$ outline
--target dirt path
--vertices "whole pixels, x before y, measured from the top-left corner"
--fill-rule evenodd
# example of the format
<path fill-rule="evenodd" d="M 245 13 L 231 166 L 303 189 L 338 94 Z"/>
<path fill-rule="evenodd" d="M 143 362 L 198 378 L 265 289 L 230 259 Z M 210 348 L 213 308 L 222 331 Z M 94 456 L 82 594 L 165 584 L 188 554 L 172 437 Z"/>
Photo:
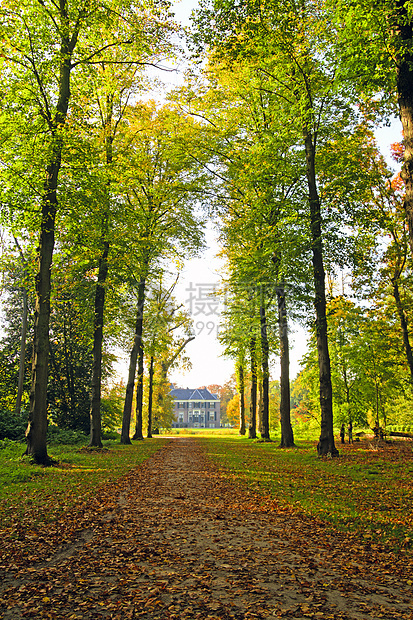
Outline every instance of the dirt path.
<path fill-rule="evenodd" d="M 42 562 L 15 570 L 6 577 L 0 590 L 1 616 L 4 620 L 19 620 L 24 618 L 53 619 L 189 619 L 318 618 L 341 619 L 413 619 L 411 589 L 407 581 L 398 578 L 391 564 L 375 564 L 375 556 L 364 552 L 356 557 L 343 548 L 345 537 L 329 534 L 321 537 L 309 518 L 299 521 L 292 512 L 275 510 L 272 502 L 264 504 L 261 498 L 225 481 L 204 458 L 201 447 L 192 439 L 175 439 L 142 465 L 121 479 L 113 511 L 88 516 L 91 526 Z"/>

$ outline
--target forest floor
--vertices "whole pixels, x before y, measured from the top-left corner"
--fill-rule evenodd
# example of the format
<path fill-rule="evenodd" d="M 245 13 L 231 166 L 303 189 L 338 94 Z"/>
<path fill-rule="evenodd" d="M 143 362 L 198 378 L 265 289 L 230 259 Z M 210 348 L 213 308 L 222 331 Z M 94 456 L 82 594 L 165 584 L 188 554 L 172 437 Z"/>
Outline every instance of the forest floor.
<path fill-rule="evenodd" d="M 71 510 L 55 524 L 41 527 L 31 537 L 26 533 L 26 543 L 32 550 L 32 555 L 23 554 L 10 546 L 10 564 L 4 567 L 0 589 L 0 619 L 19 620 L 25 618 L 74 620 L 127 619 L 230 619 L 279 618 L 380 619 L 413 619 L 412 585 L 409 560 L 379 545 L 355 544 L 355 537 L 327 528 L 323 522 L 280 504 L 273 499 L 228 479 L 207 459 L 202 446 L 193 438 L 175 438 L 142 464 L 117 480 L 98 489 L 94 500 L 83 507 Z M 55 541 L 63 539 L 65 543 L 57 548 Z"/>

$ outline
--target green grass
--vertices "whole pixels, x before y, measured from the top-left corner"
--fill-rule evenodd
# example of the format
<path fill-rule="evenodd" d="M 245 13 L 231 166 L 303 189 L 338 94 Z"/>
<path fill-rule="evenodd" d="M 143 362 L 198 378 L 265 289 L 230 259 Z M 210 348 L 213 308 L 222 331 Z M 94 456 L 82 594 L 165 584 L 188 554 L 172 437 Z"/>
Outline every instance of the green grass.
<path fill-rule="evenodd" d="M 57 445 L 49 448 L 49 455 L 57 461 L 56 465 L 49 467 L 40 467 L 32 464 L 28 458 L 22 456 L 26 445 L 16 442 L 1 441 L 0 454 L 0 528 L 7 526 L 8 522 L 26 514 L 28 510 L 41 508 L 45 518 L 55 519 L 76 502 L 85 500 L 95 492 L 97 486 L 115 481 L 125 473 L 142 462 L 167 443 L 168 439 L 159 437 L 147 441 L 135 442 L 130 446 L 125 446 L 113 441 L 105 441 L 103 450 L 81 448 L 73 445 Z"/>
<path fill-rule="evenodd" d="M 227 428 L 175 428 L 168 430 L 161 431 L 161 435 L 170 436 L 177 436 L 181 437 L 190 436 L 194 437 L 199 436 L 209 436 L 213 437 L 220 436 L 231 435 L 238 436 L 238 429 L 229 427 Z"/>
<path fill-rule="evenodd" d="M 356 531 L 364 538 L 400 547 L 408 547 L 413 539 L 413 488 L 412 484 L 413 464 L 412 443 L 395 442 L 379 450 L 373 450 L 369 441 L 340 446 L 340 457 L 333 459 L 321 459 L 316 456 L 316 442 L 299 442 L 297 448 L 281 450 L 277 443 L 257 442 L 235 436 L 221 437 L 200 438 L 209 455 L 228 478 L 241 481 L 255 490 L 268 494 L 282 504 L 288 504 L 305 513 L 318 518 L 340 530 Z"/>

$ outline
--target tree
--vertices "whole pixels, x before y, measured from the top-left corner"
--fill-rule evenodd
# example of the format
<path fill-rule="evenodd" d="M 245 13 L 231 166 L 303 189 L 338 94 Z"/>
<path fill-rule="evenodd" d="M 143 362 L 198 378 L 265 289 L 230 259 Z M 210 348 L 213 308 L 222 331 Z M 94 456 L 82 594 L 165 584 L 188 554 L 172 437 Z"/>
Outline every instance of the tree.
<path fill-rule="evenodd" d="M 195 159 L 188 153 L 187 138 L 194 130 L 194 123 L 167 106 L 158 109 L 154 102 L 137 105 L 131 113 L 131 130 L 133 137 L 122 160 L 124 167 L 123 179 L 124 198 L 129 210 L 130 224 L 128 234 L 134 247 L 128 258 L 129 279 L 138 288 L 138 296 L 134 343 L 131 350 L 129 372 L 125 401 L 122 441 L 128 443 L 132 401 L 137 361 L 138 365 L 137 407 L 137 430 L 134 438 L 142 439 L 143 367 L 144 356 L 143 345 L 143 327 L 146 283 L 149 276 L 161 270 L 161 262 L 167 259 L 177 261 L 196 252 L 201 245 L 202 220 L 195 215 L 195 204 L 206 181 Z"/>
<path fill-rule="evenodd" d="M 226 412 L 229 422 L 231 426 L 235 426 L 239 424 L 240 420 L 240 410 L 241 406 L 240 401 L 241 400 L 240 393 L 236 393 L 233 397 L 228 403 L 227 407 Z M 245 434 L 245 429 L 243 433 L 239 434 Z M 245 418 L 244 420 L 244 426 L 245 424 Z"/>
<path fill-rule="evenodd" d="M 196 42 L 201 40 L 209 45 L 212 58 L 217 66 L 223 65 L 233 70 L 234 64 L 254 69 L 269 78 L 264 94 L 270 93 L 274 100 L 288 102 L 281 118 L 294 136 L 295 152 L 303 157 L 308 210 L 303 216 L 308 223 L 313 277 L 320 392 L 320 406 L 323 413 L 318 453 L 336 455 L 333 432 L 331 369 L 329 357 L 326 306 L 325 248 L 327 244 L 326 209 L 330 206 L 320 198 L 320 183 L 322 174 L 328 162 L 322 158 L 323 144 L 334 136 L 342 138 L 354 128 L 356 121 L 349 92 L 336 78 L 338 66 L 331 8 L 325 3 L 301 2 L 298 6 L 292 3 L 275 1 L 268 3 L 257 12 L 255 2 L 244 2 L 241 11 L 235 3 L 216 1 L 212 6 L 203 7 L 198 11 Z M 213 12 L 213 28 L 209 27 L 208 21 Z"/>
<path fill-rule="evenodd" d="M 204 386 L 199 386 L 202 388 L 206 388 L 210 392 L 218 396 L 220 403 L 220 415 L 221 423 L 225 423 L 228 419 L 227 414 L 227 408 L 230 402 L 233 398 L 235 394 L 234 376 L 232 376 L 224 385 L 212 384 Z"/>
<path fill-rule="evenodd" d="M 246 432 L 245 415 L 245 377 L 245 361 L 243 352 L 241 350 L 236 361 L 236 381 L 239 400 L 239 433 L 242 437 Z"/>
<path fill-rule="evenodd" d="M 404 204 L 408 225 L 411 252 L 413 252 L 413 122 L 412 53 L 413 25 L 411 11 L 411 2 L 399 0 L 382 0 L 375 2 L 368 0 L 359 0 L 352 2 L 341 0 L 338 4 L 336 14 L 338 24 L 337 35 L 337 56 L 340 65 L 339 76 L 342 82 L 354 89 L 361 103 L 375 122 L 387 121 L 390 115 L 397 113 L 401 121 L 404 139 L 403 163 L 401 176 L 405 184 Z"/>
<path fill-rule="evenodd" d="M 62 428 L 79 429 L 87 433 L 90 429 L 90 383 L 93 359 L 91 354 L 93 336 L 92 329 L 91 313 L 85 299 L 83 289 L 85 282 L 81 280 L 77 282 L 67 281 L 55 265 L 55 280 L 53 306 L 51 314 L 50 331 L 50 366 L 48 392 L 48 408 L 52 421 Z M 58 258 L 55 254 L 55 263 Z"/>
<path fill-rule="evenodd" d="M 188 360 L 182 357 L 182 353 L 187 344 L 193 339 L 192 333 L 192 320 L 184 308 L 178 304 L 173 294 L 178 280 L 178 275 L 170 286 L 165 286 L 162 276 L 156 286 L 153 286 L 149 300 L 149 307 L 145 330 L 147 356 L 149 360 L 148 403 L 148 415 L 147 434 L 148 438 L 159 431 L 159 425 L 167 426 L 168 416 L 165 417 L 165 410 L 172 415 L 171 403 L 169 397 L 170 385 L 167 379 L 167 374 L 170 368 L 178 362 L 187 366 Z M 153 413 L 153 406 L 154 400 L 156 405 L 155 417 Z M 154 376 L 158 368 L 157 377 Z"/>
<path fill-rule="evenodd" d="M 286 296 L 285 289 L 280 286 L 277 289 L 278 321 L 279 327 L 280 355 L 281 372 L 280 383 L 280 410 L 281 438 L 280 447 L 290 447 L 294 446 L 294 440 L 290 414 L 291 407 L 290 388 L 289 357 L 289 351 L 288 330 L 286 310 Z"/>
<path fill-rule="evenodd" d="M 33 264 L 33 255 L 29 246 L 15 238 L 13 243 L 4 243 L 1 264 L 3 285 L 2 289 L 3 299 L 3 331 L 0 343 L 0 364 L 1 368 L 0 395 L 0 405 L 2 409 L 13 411 L 18 418 L 22 418 L 21 411 L 27 408 L 30 383 L 30 360 L 31 348 L 27 342 L 27 335 L 32 333 L 32 325 L 33 291 L 31 285 L 31 279 Z"/>
<path fill-rule="evenodd" d="M 170 395 L 170 384 L 167 378 L 169 370 L 176 364 L 182 352 L 189 342 L 195 339 L 195 335 L 187 337 L 183 336 L 173 340 L 168 350 L 163 352 L 159 360 L 159 374 L 157 395 L 156 402 L 156 412 L 153 418 L 153 425 L 152 434 L 159 434 L 161 428 L 170 426 L 172 420 L 172 410 L 173 404 Z"/>
<path fill-rule="evenodd" d="M 128 49 L 130 63 L 147 61 L 146 41 L 150 41 L 158 29 L 157 18 L 144 18 L 146 12 L 137 10 L 136 4 L 120 1 L 112 8 L 100 2 L 35 2 L 24 5 L 11 0 L 4 4 L 0 15 L 3 35 L 3 63 L 6 69 L 2 74 L 2 89 L 8 95 L 4 99 L 1 131 L 7 153 L 4 166 L 6 185 L 4 192 L 8 204 L 16 205 L 16 201 L 9 190 L 15 180 L 20 188 L 25 177 L 33 181 L 31 203 L 39 212 L 38 270 L 36 277 L 36 300 L 34 330 L 33 367 L 29 422 L 27 433 L 27 453 L 38 463 L 47 464 L 49 460 L 46 446 L 50 303 L 51 287 L 51 270 L 56 228 L 55 224 L 59 205 L 59 184 L 61 169 L 66 153 L 66 131 L 70 104 L 75 96 L 73 78 L 75 68 L 81 81 L 82 69 L 96 62 L 112 62 L 106 55 L 113 47 Z M 29 158 L 33 161 L 35 173 L 25 173 L 25 162 Z M 14 131 L 19 124 L 21 130 L 17 144 Z"/>

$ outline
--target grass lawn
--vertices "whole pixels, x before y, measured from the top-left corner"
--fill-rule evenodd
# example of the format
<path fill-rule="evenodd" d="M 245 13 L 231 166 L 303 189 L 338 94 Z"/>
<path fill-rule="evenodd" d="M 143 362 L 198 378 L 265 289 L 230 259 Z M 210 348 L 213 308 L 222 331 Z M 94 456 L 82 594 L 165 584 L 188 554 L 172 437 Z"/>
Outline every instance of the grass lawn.
<path fill-rule="evenodd" d="M 332 459 L 319 459 L 316 454 L 316 442 L 297 442 L 297 448 L 287 450 L 278 448 L 278 443 L 256 442 L 234 435 L 199 437 L 209 455 L 228 479 L 241 481 L 253 489 L 270 495 L 283 505 L 287 504 L 343 530 L 356 531 L 362 538 L 389 544 L 398 548 L 409 548 L 413 541 L 413 443 L 409 441 L 395 441 L 377 449 L 367 440 L 348 445 L 339 445 L 340 457 Z"/>

